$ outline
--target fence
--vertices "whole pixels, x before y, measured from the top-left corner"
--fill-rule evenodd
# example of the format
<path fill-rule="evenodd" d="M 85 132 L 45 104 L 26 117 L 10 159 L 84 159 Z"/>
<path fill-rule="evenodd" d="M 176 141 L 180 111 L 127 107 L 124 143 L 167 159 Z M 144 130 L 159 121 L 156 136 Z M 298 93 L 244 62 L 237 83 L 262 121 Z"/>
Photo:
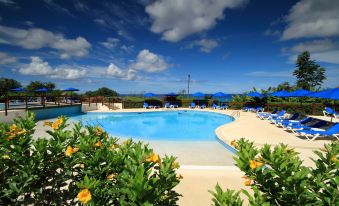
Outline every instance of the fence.
<path fill-rule="evenodd" d="M 185 99 L 179 100 L 170 100 L 168 101 L 162 100 L 152 99 L 141 101 L 124 101 L 120 98 L 116 97 L 94 96 L 85 97 L 83 96 L 77 96 L 75 97 L 67 95 L 40 95 L 30 96 L 7 96 L 1 99 L 0 100 L 4 104 L 0 105 L 0 110 L 4 110 L 6 116 L 9 109 L 10 110 L 16 110 L 25 109 L 25 110 L 46 108 L 55 107 L 63 107 L 76 104 L 88 104 L 89 106 L 92 104 L 101 104 L 106 106 L 110 109 L 118 109 L 114 107 L 114 103 L 122 103 L 122 107 L 126 109 L 131 108 L 142 108 L 144 101 L 149 103 L 151 105 L 163 107 L 167 101 L 168 102 L 171 104 L 176 104 L 180 107 L 188 107 L 193 101 L 198 105 L 205 104 L 208 108 L 215 102 L 221 105 L 221 102 L 217 102 L 211 99 L 207 100 L 189 100 Z M 266 103 L 262 105 L 258 105 L 258 103 L 244 102 L 224 102 L 232 109 L 240 109 L 245 106 L 264 106 L 266 111 L 271 111 L 275 108 L 284 109 L 291 113 L 296 112 L 303 114 L 320 115 L 325 106 L 324 104 L 314 103 L 297 103 Z"/>

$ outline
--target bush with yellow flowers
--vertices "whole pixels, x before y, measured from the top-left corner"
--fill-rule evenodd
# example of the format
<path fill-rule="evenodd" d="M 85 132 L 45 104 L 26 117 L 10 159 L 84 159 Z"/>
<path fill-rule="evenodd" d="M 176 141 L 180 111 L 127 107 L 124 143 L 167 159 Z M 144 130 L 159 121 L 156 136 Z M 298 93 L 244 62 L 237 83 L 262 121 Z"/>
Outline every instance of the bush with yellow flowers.
<path fill-rule="evenodd" d="M 79 124 L 69 127 L 66 117 L 60 117 L 54 122 L 45 122 L 45 126 L 49 128 L 48 134 L 51 136 L 33 139 L 32 135 L 35 127 L 34 116 L 31 112 L 27 117 L 14 120 L 13 124 L 0 123 L 0 205 L 97 205 L 175 205 L 180 195 L 172 189 L 179 183 L 180 179 L 175 172 L 179 166 L 174 157 L 167 157 L 161 158 L 145 145 L 140 142 L 135 142 L 128 140 L 122 143 L 118 143 L 118 139 L 111 137 L 99 127 L 83 127 Z"/>
<path fill-rule="evenodd" d="M 247 198 L 249 205 L 257 206 L 266 205 L 339 205 L 339 140 L 325 146 L 325 148 L 315 152 L 319 159 L 313 160 L 316 166 L 312 167 L 303 166 L 302 162 L 295 151 L 286 145 L 282 144 L 273 147 L 266 145 L 259 149 L 254 146 L 253 142 L 243 139 L 236 141 L 232 141 L 232 145 L 238 150 L 237 155 L 235 158 L 236 164 L 245 174 L 244 179 L 244 185 L 250 187 L 252 195 L 247 190 L 236 191 L 228 189 L 224 192 L 218 184 L 212 193 L 214 205 L 219 206 L 243 205 L 244 202 L 240 194 Z"/>

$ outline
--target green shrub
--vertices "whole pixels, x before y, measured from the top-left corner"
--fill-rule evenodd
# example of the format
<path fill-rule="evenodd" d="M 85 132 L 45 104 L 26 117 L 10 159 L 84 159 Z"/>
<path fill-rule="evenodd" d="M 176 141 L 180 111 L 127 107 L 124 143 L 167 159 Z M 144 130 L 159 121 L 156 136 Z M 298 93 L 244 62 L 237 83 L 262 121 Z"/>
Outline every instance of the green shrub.
<path fill-rule="evenodd" d="M 240 198 L 240 193 L 242 193 L 248 198 L 249 205 L 339 205 L 339 143 L 338 141 L 325 145 L 324 151 L 314 151 L 319 158 L 315 161 L 315 167 L 307 167 L 302 165 L 302 162 L 295 151 L 287 147 L 287 145 L 281 144 L 272 148 L 268 145 L 264 145 L 260 150 L 254 147 L 253 143 L 241 138 L 239 141 L 233 141 L 232 144 L 238 151 L 238 156 L 234 158 L 238 167 L 245 173 L 245 185 L 250 186 L 253 191 L 253 195 L 250 195 L 245 189 L 238 192 L 230 190 L 223 191 L 218 184 L 214 192 L 210 192 L 214 195 L 213 201 L 215 206 L 238 205 L 244 204 Z"/>
<path fill-rule="evenodd" d="M 176 170 L 179 166 L 174 157 L 167 156 L 162 159 L 146 146 L 141 143 L 128 140 L 119 144 L 118 139 L 110 137 L 100 127 L 83 127 L 79 124 L 75 124 L 73 129 L 68 129 L 67 117 L 60 117 L 56 122 L 45 122 L 46 126 L 52 128 L 48 132 L 51 137 L 47 138 L 32 139 L 35 125 L 34 117 L 31 112 L 26 119 L 19 118 L 11 125 L 0 123 L 0 205 L 74 205 L 79 204 L 104 205 L 175 205 L 180 195 L 172 189 L 179 183 L 180 176 L 176 175 Z"/>

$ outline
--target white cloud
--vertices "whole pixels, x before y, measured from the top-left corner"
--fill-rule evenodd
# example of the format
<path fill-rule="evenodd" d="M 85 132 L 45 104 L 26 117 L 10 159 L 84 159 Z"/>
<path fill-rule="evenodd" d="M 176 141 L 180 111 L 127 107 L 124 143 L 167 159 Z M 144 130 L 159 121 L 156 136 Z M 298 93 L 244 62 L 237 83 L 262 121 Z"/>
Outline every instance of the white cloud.
<path fill-rule="evenodd" d="M 192 43 L 189 47 L 191 48 L 196 46 L 200 47 L 200 51 L 202 52 L 209 53 L 214 49 L 219 46 L 218 42 L 216 40 L 210 39 L 200 39 L 202 40 L 197 40 Z"/>
<path fill-rule="evenodd" d="M 53 73 L 53 71 L 52 67 L 47 63 L 49 62 L 44 62 L 41 58 L 37 57 L 31 57 L 31 63 L 19 69 L 19 72 L 24 75 L 49 75 Z"/>
<path fill-rule="evenodd" d="M 124 70 L 115 65 L 116 64 L 111 63 L 108 67 L 106 71 L 108 76 L 109 75 L 115 77 L 119 79 L 126 80 L 131 80 L 135 78 L 136 76 L 136 71 L 132 69 L 130 69 Z"/>
<path fill-rule="evenodd" d="M 281 35 L 281 31 L 279 30 L 271 29 L 267 29 L 264 33 L 265 36 L 280 36 Z"/>
<path fill-rule="evenodd" d="M 94 19 L 93 21 L 101 25 L 107 25 L 106 21 L 104 19 L 96 18 L 98 19 Z"/>
<path fill-rule="evenodd" d="M 329 63 L 339 64 L 339 50 L 333 50 L 331 51 L 330 51 L 314 53 L 310 54 L 312 55 L 311 57 L 320 62 L 324 62 Z"/>
<path fill-rule="evenodd" d="M 107 38 L 105 42 L 100 42 L 100 44 L 108 49 L 111 49 L 117 46 L 120 41 L 119 39 L 115 38 Z"/>
<path fill-rule="evenodd" d="M 13 6 L 17 4 L 12 0 L 0 0 L 0 3 L 2 3 L 9 6 Z"/>
<path fill-rule="evenodd" d="M 309 37 L 326 37 L 335 36 L 339 35 L 339 0 L 302 0 L 291 8 L 290 12 L 286 19 L 288 24 L 283 33 L 282 38 L 284 40 L 294 39 L 298 38 Z"/>
<path fill-rule="evenodd" d="M 8 44 L 22 47 L 26 49 L 40 49 L 45 47 L 54 49 L 58 51 L 60 55 L 60 58 L 64 59 L 69 58 L 73 56 L 78 57 L 82 57 L 87 55 L 91 46 L 91 45 L 86 39 L 82 37 L 78 37 L 75 39 L 67 39 L 61 34 L 55 34 L 49 31 L 39 28 L 21 29 L 10 27 L 0 26 L 0 43 L 4 44 Z"/>
<path fill-rule="evenodd" d="M 244 74 L 247 76 L 258 77 L 268 77 L 272 78 L 277 77 L 275 78 L 286 77 L 292 77 L 292 71 L 257 71 L 248 73 Z"/>
<path fill-rule="evenodd" d="M 142 71 L 151 73 L 154 72 L 158 72 L 166 70 L 170 66 L 162 57 L 157 55 L 158 54 L 153 53 L 146 49 L 145 49 L 141 51 L 140 51 L 135 62 L 131 66 L 130 64 L 130 68 L 137 70 L 141 70 Z"/>
<path fill-rule="evenodd" d="M 87 73 L 87 71 L 83 69 L 79 69 L 73 68 L 72 67 L 67 65 L 68 66 L 62 66 L 55 68 L 52 75 L 49 76 L 52 78 L 62 79 L 73 80 L 83 78 Z"/>
<path fill-rule="evenodd" d="M 23 74 L 24 75 L 39 75 L 46 76 L 52 78 L 63 79 L 72 80 L 81 78 L 85 76 L 86 74 L 86 70 L 82 69 L 73 68 L 70 66 L 66 65 L 60 66 L 54 69 L 50 66 L 48 62 L 43 61 L 40 57 L 31 57 L 31 63 L 22 67 L 19 69 L 19 73 Z"/>
<path fill-rule="evenodd" d="M 305 42 L 300 43 L 294 46 L 290 49 L 292 52 L 296 52 L 299 53 L 304 51 L 315 52 L 327 51 L 334 48 L 335 47 L 335 43 L 332 40 L 328 39 L 323 39 L 321 40 L 316 40 Z"/>
<path fill-rule="evenodd" d="M 1 52 L 0 53 L 0 64 L 5 65 L 3 64 L 8 64 L 13 63 L 17 61 L 17 58 L 9 55 L 7 53 Z"/>
<path fill-rule="evenodd" d="M 208 0 L 210 1 L 202 0 L 160 0 L 146 6 L 146 11 L 150 16 L 152 21 L 151 32 L 162 34 L 162 39 L 172 42 L 176 42 L 192 34 L 208 30 L 215 26 L 218 20 L 220 20 L 224 18 L 223 12 L 226 8 L 231 9 L 243 6 L 249 0 Z"/>

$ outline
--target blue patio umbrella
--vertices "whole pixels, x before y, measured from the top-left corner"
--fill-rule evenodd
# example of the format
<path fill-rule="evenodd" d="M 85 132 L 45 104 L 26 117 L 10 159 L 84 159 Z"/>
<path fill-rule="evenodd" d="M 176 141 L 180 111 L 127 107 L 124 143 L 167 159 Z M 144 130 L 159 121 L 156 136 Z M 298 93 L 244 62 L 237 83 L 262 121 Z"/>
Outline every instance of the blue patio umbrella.
<path fill-rule="evenodd" d="M 274 92 L 270 94 L 270 96 L 281 97 L 287 97 L 285 96 L 289 94 L 290 93 L 284 90 L 282 90 L 280 91 Z"/>
<path fill-rule="evenodd" d="M 196 97 L 200 98 L 205 96 L 205 94 L 200 92 L 197 92 L 192 94 L 193 97 Z"/>
<path fill-rule="evenodd" d="M 153 93 L 146 93 L 142 96 L 147 97 L 152 97 L 157 96 Z"/>
<path fill-rule="evenodd" d="M 71 88 L 67 88 L 62 91 L 78 91 L 80 90 L 75 88 L 69 87 Z"/>
<path fill-rule="evenodd" d="M 214 98 L 225 98 L 227 95 L 225 93 L 221 92 L 218 92 L 214 94 L 211 96 Z"/>
<path fill-rule="evenodd" d="M 327 99 L 335 100 L 339 100 L 339 88 L 332 88 L 334 89 L 329 89 L 318 92 L 313 92 L 307 95 L 307 96 L 312 97 Z"/>
<path fill-rule="evenodd" d="M 45 92 L 50 91 L 46 88 L 40 88 L 34 91 L 38 92 Z"/>
<path fill-rule="evenodd" d="M 246 95 L 247 96 L 252 97 L 256 97 L 260 98 L 264 97 L 264 95 L 258 92 L 251 92 Z"/>
<path fill-rule="evenodd" d="M 305 97 L 312 92 L 310 92 L 310 91 L 302 89 L 301 89 L 299 90 L 298 90 L 291 92 L 287 94 L 286 93 L 286 97 Z"/>
<path fill-rule="evenodd" d="M 23 88 L 13 88 L 15 89 L 11 89 L 10 91 L 15 92 L 22 92 L 26 90 Z"/>
<path fill-rule="evenodd" d="M 335 100 L 339 100 L 339 88 L 332 88 L 334 89 L 329 89 L 318 92 L 313 92 L 307 95 L 307 96 L 311 97 L 327 99 Z M 335 108 L 335 103 L 334 106 L 334 113 L 336 109 Z M 331 124 L 332 122 L 332 115 L 331 117 Z"/>

